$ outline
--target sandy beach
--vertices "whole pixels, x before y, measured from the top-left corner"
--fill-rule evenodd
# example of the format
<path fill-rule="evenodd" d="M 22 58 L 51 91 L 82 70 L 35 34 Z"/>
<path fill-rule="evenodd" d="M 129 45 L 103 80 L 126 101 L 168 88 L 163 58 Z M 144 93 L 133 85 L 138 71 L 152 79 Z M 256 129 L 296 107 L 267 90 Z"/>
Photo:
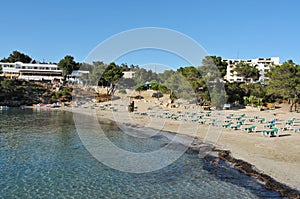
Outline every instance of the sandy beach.
<path fill-rule="evenodd" d="M 288 112 L 288 104 L 279 104 L 277 109 L 260 111 L 255 108 L 247 107 L 243 109 L 234 110 L 214 111 L 209 112 L 201 110 L 198 106 L 180 103 L 175 107 L 171 108 L 166 106 L 168 99 L 164 97 L 160 99 L 151 98 L 151 91 L 146 91 L 142 93 L 143 99 L 134 99 L 136 108 L 135 112 L 129 113 L 128 108 L 130 100 L 126 94 L 119 95 L 120 99 L 107 102 L 99 103 L 87 103 L 78 108 L 62 107 L 63 110 L 72 111 L 89 114 L 94 113 L 100 118 L 107 118 L 122 123 L 129 123 L 135 125 L 143 126 L 171 132 L 191 134 L 187 131 L 182 131 L 182 125 L 191 124 L 196 130 L 196 136 L 201 140 L 208 141 L 215 145 L 219 149 L 230 150 L 234 158 L 243 160 L 255 166 L 259 171 L 272 177 L 276 180 L 300 191 L 300 133 L 294 130 L 300 127 L 300 114 Z M 267 122 L 276 118 L 276 127 L 280 129 L 286 126 L 285 122 L 292 118 L 294 118 L 294 124 L 290 130 L 284 131 L 280 130 L 278 136 L 271 137 L 267 136 L 263 136 L 261 132 L 266 129 Z M 222 127 L 226 118 L 230 114 L 234 117 L 244 114 L 245 123 L 237 130 Z M 202 119 L 207 122 L 201 125 L 201 121 L 193 121 L 192 115 L 204 114 Z M 256 132 L 247 133 L 243 129 L 252 125 L 256 126 Z M 180 117 L 165 118 L 166 114 Z M 257 121 L 262 118 L 266 118 L 265 122 L 261 123 Z M 256 115 L 258 118 L 250 122 Z M 213 123 L 214 119 L 218 122 Z"/>

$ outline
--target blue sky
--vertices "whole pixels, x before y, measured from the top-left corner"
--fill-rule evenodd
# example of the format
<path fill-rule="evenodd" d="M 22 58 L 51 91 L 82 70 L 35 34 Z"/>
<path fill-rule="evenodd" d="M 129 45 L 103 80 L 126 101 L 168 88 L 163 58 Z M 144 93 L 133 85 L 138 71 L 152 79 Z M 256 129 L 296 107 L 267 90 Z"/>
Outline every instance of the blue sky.
<path fill-rule="evenodd" d="M 299 49 L 300 45 L 299 33 L 300 29 L 299 14 L 300 1 L 296 0 L 281 1 L 277 0 L 249 0 L 245 1 L 239 0 L 211 0 L 207 1 L 195 0 L 180 1 L 172 0 L 143 0 L 71 1 L 61 1 L 55 0 L 47 1 L 27 0 L 29 1 L 16 0 L 14 1 L 2 1 L 0 16 L 1 29 L 0 44 L 0 58 L 6 57 L 14 50 L 18 50 L 29 55 L 36 60 L 52 62 L 57 62 L 68 54 L 74 56 L 76 61 L 81 62 L 97 45 L 113 35 L 130 29 L 146 27 L 158 27 L 171 29 L 182 33 L 192 38 L 205 48 L 210 55 L 216 55 L 226 58 L 243 58 L 247 59 L 261 57 L 279 56 L 282 62 L 291 58 L 300 65 Z M 120 60 L 129 64 L 161 63 L 178 67 L 184 65 L 184 61 L 163 55 L 152 56 L 145 52 L 145 56 L 132 56 L 124 57 Z"/>

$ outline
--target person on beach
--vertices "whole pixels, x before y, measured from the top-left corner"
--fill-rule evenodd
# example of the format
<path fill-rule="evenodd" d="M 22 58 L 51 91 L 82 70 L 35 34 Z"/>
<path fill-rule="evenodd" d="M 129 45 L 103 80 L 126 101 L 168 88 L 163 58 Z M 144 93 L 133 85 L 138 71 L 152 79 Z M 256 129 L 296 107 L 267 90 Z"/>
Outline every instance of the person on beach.
<path fill-rule="evenodd" d="M 130 105 L 131 110 L 129 111 L 133 112 L 134 110 L 134 101 L 132 101 Z"/>

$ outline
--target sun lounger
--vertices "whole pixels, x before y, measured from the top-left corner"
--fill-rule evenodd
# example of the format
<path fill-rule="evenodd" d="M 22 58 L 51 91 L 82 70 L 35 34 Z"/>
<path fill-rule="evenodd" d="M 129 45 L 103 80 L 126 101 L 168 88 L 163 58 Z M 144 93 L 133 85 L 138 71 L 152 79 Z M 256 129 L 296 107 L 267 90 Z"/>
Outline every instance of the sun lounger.
<path fill-rule="evenodd" d="M 231 119 L 227 119 L 223 122 L 227 123 L 231 123 L 233 121 Z"/>
<path fill-rule="evenodd" d="M 289 120 L 285 122 L 287 123 L 286 124 L 290 125 L 294 125 L 294 120 Z"/>
<path fill-rule="evenodd" d="M 238 124 L 230 127 L 235 130 L 236 130 L 241 128 L 241 124 Z"/>
<path fill-rule="evenodd" d="M 177 115 L 173 115 L 171 118 L 171 119 L 178 120 L 179 120 L 180 116 Z"/>
<path fill-rule="evenodd" d="M 190 120 L 193 122 L 199 122 L 199 118 L 197 118 L 195 119 Z"/>
<path fill-rule="evenodd" d="M 198 116 L 200 119 L 201 119 L 206 115 L 202 114 Z"/>
<path fill-rule="evenodd" d="M 209 122 L 209 125 L 215 126 L 217 123 L 216 121 L 213 121 Z"/>
<path fill-rule="evenodd" d="M 264 126 L 266 128 L 272 128 L 276 126 L 276 124 L 274 123 L 270 123 Z"/>
<path fill-rule="evenodd" d="M 231 118 L 236 120 L 240 120 L 244 117 L 240 116 L 239 117 Z"/>
<path fill-rule="evenodd" d="M 268 137 L 273 136 L 278 136 L 279 129 L 277 128 L 273 128 L 275 129 L 268 130 L 264 130 L 262 131 L 262 135 L 266 136 L 270 136 Z"/>
<path fill-rule="evenodd" d="M 254 122 L 255 120 L 255 118 L 249 118 L 249 120 L 248 118 L 249 122 Z"/>
<path fill-rule="evenodd" d="M 295 127 L 294 132 L 300 132 L 300 128 L 296 128 Z"/>
<path fill-rule="evenodd" d="M 223 128 L 227 128 L 231 126 L 231 123 L 227 123 L 222 125 Z"/>
<path fill-rule="evenodd" d="M 206 111 L 206 116 L 211 116 L 211 111 L 207 112 Z"/>
<path fill-rule="evenodd" d="M 199 122 L 197 123 L 204 124 L 206 123 L 206 120 L 199 120 Z"/>
<path fill-rule="evenodd" d="M 231 119 L 232 118 L 234 114 L 230 114 L 226 116 L 227 119 Z"/>
<path fill-rule="evenodd" d="M 265 118 L 260 118 L 262 119 L 257 120 L 257 122 L 261 123 L 265 122 Z"/>
<path fill-rule="evenodd" d="M 256 126 L 252 125 L 252 126 L 244 128 L 244 131 L 247 131 L 247 133 L 256 131 Z"/>
<path fill-rule="evenodd" d="M 244 124 L 245 120 L 246 119 L 242 119 L 236 122 L 239 124 Z"/>

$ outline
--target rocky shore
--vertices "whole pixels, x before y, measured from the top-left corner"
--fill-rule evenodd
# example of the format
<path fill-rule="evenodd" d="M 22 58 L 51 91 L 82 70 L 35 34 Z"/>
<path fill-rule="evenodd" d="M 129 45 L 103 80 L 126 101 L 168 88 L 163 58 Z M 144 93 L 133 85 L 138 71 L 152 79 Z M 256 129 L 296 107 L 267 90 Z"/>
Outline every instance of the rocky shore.
<path fill-rule="evenodd" d="M 57 84 L 57 85 L 44 82 L 33 82 L 27 81 L 9 80 L 8 79 L 0 81 L 0 106 L 16 107 L 25 106 L 31 106 L 35 104 L 51 104 L 57 102 L 67 102 L 71 101 L 71 89 L 65 89 L 69 87 Z"/>

